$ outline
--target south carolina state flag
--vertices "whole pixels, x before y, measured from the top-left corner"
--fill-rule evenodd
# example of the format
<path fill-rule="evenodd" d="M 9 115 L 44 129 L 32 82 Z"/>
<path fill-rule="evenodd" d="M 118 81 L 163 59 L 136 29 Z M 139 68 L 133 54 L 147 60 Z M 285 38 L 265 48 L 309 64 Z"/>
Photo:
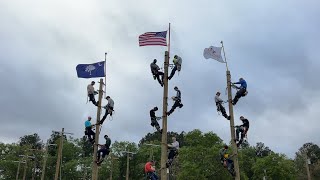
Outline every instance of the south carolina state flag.
<path fill-rule="evenodd" d="M 77 74 L 78 78 L 87 78 L 104 77 L 105 75 L 105 61 L 100 61 L 102 62 L 99 62 L 91 64 L 78 64 L 76 67 Z"/>

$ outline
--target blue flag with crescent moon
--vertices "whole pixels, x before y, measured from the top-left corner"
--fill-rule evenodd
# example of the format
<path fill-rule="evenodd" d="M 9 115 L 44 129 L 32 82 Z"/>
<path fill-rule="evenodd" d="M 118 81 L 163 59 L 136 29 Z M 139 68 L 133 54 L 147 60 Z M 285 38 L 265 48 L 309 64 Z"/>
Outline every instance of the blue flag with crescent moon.
<path fill-rule="evenodd" d="M 105 61 L 100 61 L 102 62 L 99 62 L 91 64 L 78 64 L 76 67 L 77 74 L 78 78 L 90 78 L 101 77 L 105 77 Z"/>

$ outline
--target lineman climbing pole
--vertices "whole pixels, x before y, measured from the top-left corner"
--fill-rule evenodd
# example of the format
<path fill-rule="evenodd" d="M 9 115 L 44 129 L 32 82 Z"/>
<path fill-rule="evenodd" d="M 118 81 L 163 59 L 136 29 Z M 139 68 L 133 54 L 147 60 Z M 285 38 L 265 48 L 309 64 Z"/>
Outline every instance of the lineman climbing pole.
<path fill-rule="evenodd" d="M 231 81 L 231 75 L 227 65 L 227 61 L 226 59 L 225 52 L 223 44 L 223 41 L 221 41 L 223 51 L 226 64 L 227 71 L 226 72 L 227 80 L 228 98 L 229 109 L 230 121 L 231 139 L 233 154 L 233 158 L 235 171 L 236 173 L 235 180 L 240 180 L 240 175 L 238 159 L 238 148 L 235 141 L 235 131 L 234 120 L 233 107 L 232 100 Z"/>
<path fill-rule="evenodd" d="M 94 146 L 93 158 L 92 171 L 92 180 L 98 180 L 98 167 L 96 162 L 97 158 L 97 154 L 99 141 L 100 129 L 100 124 L 99 124 L 101 112 L 101 107 L 103 92 L 103 87 L 104 83 L 102 78 L 101 77 L 99 84 L 100 82 L 99 90 L 99 94 L 97 114 L 96 127 L 95 141 Z"/>
<path fill-rule="evenodd" d="M 164 71 L 164 82 L 163 103 L 163 107 L 162 126 L 162 135 L 161 154 L 161 179 L 163 180 L 167 180 L 167 172 L 166 168 L 167 156 L 167 110 L 168 102 L 167 104 L 168 96 L 168 72 L 170 53 L 170 22 L 169 24 L 169 38 L 168 51 L 165 51 Z"/>

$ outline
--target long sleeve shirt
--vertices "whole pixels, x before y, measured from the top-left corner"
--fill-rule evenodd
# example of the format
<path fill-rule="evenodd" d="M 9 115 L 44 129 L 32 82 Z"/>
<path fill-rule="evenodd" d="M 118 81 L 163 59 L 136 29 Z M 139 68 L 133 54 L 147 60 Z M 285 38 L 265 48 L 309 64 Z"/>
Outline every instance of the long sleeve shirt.
<path fill-rule="evenodd" d="M 221 158 L 222 156 L 222 159 L 227 152 L 227 149 L 223 148 L 222 149 L 221 148 L 219 152 L 220 156 Z"/>
<path fill-rule="evenodd" d="M 179 90 L 175 90 L 177 91 L 176 98 L 176 99 L 181 100 L 181 91 Z"/>
<path fill-rule="evenodd" d="M 88 96 L 90 94 L 94 94 L 94 89 L 93 85 L 89 84 L 87 87 Z"/>
<path fill-rule="evenodd" d="M 233 84 L 240 84 L 240 88 L 245 88 L 246 89 L 247 88 L 247 84 L 245 80 L 240 80 L 240 81 Z"/>
<path fill-rule="evenodd" d="M 249 121 L 246 119 L 243 120 L 243 125 L 241 126 L 247 127 L 248 130 L 249 128 Z"/>
<path fill-rule="evenodd" d="M 150 109 L 150 117 L 152 118 L 156 118 L 155 113 L 156 112 L 152 109 L 151 111 Z"/>
<path fill-rule="evenodd" d="M 153 73 L 155 73 L 159 70 L 160 70 L 159 66 L 155 63 L 151 63 L 150 66 L 152 74 Z"/>
<path fill-rule="evenodd" d="M 107 106 L 114 108 L 114 101 L 110 98 L 109 98 Z"/>
<path fill-rule="evenodd" d="M 179 143 L 180 142 L 176 141 L 174 142 L 170 144 L 169 143 L 169 147 L 173 148 L 178 150 L 179 148 Z"/>
<path fill-rule="evenodd" d="M 218 103 L 222 103 L 223 101 L 217 94 L 215 97 L 215 102 Z"/>

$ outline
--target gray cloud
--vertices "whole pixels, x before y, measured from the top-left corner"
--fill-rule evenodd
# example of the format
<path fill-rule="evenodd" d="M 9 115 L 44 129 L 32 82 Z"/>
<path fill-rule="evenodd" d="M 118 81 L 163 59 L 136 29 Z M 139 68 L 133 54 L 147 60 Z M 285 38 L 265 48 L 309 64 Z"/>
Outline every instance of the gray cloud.
<path fill-rule="evenodd" d="M 200 1 L 187 3 L 166 1 L 159 5 L 149 1 L 139 2 L 109 2 L 105 4 L 86 3 L 68 4 L 37 2 L 37 6 L 28 6 L 24 3 L 10 2 L 0 2 L 0 19 L 2 23 L 0 30 L 0 78 L 3 85 L 0 97 L 1 111 L 3 122 L 0 128 L 0 140 L 7 142 L 14 141 L 27 133 L 39 133 L 42 138 L 48 138 L 52 130 L 59 130 L 63 127 L 77 137 L 82 136 L 84 119 L 89 115 L 96 117 L 96 108 L 91 104 L 86 104 L 85 87 L 91 80 L 76 78 L 75 66 L 80 63 L 89 63 L 104 59 L 104 52 L 108 52 L 107 61 L 107 92 L 115 101 L 115 114 L 112 121 L 107 121 L 102 128 L 102 133 L 107 133 L 115 140 L 124 140 L 137 141 L 145 134 L 152 131 L 148 114 L 150 109 L 157 105 L 160 109 L 158 113 L 162 112 L 162 90 L 157 82 L 153 80 L 149 68 L 152 59 L 157 58 L 159 62 L 163 62 L 165 47 L 138 47 L 138 35 L 148 31 L 160 31 L 168 28 L 168 22 L 172 22 L 171 43 L 171 56 L 178 53 L 183 59 L 182 71 L 169 82 L 169 98 L 175 94 L 173 87 L 177 86 L 181 89 L 184 106 L 168 118 L 169 130 L 186 131 L 198 128 L 204 131 L 214 131 L 228 143 L 230 138 L 229 122 L 217 114 L 213 98 L 216 91 L 221 91 L 225 99 L 226 78 L 224 65 L 213 60 L 205 60 L 202 56 L 203 49 L 211 45 L 219 46 L 220 40 L 224 41 L 233 81 L 243 76 L 248 82 L 248 96 L 241 99 L 235 107 L 235 116 L 245 115 L 251 122 L 249 141 L 252 145 L 261 140 L 272 149 L 285 153 L 292 157 L 301 145 L 308 141 L 319 143 L 317 115 L 317 106 L 319 102 L 319 86 L 316 79 L 319 66 L 317 50 L 319 38 L 316 34 L 319 30 L 319 2 L 311 1 L 301 7 L 300 1 L 280 2 L 222 2 Z M 171 108 L 171 100 L 167 108 Z M 237 117 L 236 123 L 240 123 Z"/>

